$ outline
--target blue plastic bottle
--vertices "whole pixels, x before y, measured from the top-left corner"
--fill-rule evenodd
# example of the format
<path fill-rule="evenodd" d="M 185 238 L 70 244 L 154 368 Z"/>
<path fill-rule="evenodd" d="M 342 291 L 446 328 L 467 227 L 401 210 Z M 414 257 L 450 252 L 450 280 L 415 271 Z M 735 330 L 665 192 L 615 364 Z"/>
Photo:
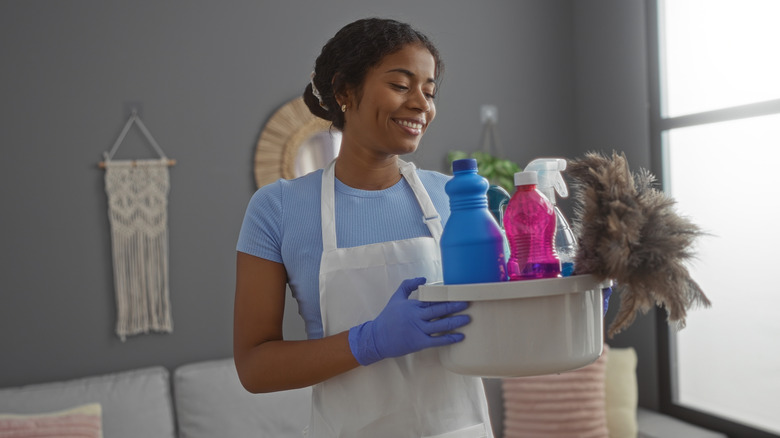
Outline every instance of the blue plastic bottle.
<path fill-rule="evenodd" d="M 503 238 L 500 228 L 488 209 L 487 191 L 489 186 L 488 181 L 477 173 L 477 161 L 472 159 L 453 160 L 452 167 L 454 177 L 444 186 L 449 198 L 451 214 L 444 228 L 441 240 L 443 279 L 444 284 L 459 284 L 497 282 L 507 280 Z"/>
<path fill-rule="evenodd" d="M 556 218 L 553 206 L 547 198 L 536 189 L 537 179 L 537 172 L 516 172 L 515 177 L 516 190 L 509 202 L 504 218 L 504 225 L 511 252 L 507 268 L 510 281 L 560 277 L 561 271 L 561 263 L 555 251 L 554 244 L 556 228 Z"/>

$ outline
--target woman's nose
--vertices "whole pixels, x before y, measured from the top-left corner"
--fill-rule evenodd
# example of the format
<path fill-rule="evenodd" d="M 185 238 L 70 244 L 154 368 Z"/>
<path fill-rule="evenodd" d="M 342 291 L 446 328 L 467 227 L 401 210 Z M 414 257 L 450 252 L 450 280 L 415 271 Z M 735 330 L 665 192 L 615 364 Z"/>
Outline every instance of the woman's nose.
<path fill-rule="evenodd" d="M 430 103 L 424 91 L 420 89 L 417 89 L 410 98 L 410 104 L 413 108 L 418 109 L 423 112 L 429 112 L 431 108 Z"/>

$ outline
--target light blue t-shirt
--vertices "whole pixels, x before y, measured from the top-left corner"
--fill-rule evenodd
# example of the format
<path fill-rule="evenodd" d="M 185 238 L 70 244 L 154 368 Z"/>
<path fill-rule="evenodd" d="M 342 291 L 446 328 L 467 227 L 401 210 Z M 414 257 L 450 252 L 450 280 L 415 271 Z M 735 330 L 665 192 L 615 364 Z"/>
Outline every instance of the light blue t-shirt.
<path fill-rule="evenodd" d="M 258 257 L 284 264 L 288 277 L 288 283 L 304 320 L 308 338 L 314 339 L 323 337 L 319 300 L 319 271 L 322 252 L 321 213 L 320 208 L 322 169 L 293 180 L 280 180 L 259 189 L 249 202 L 238 239 L 237 250 Z M 411 188 L 404 177 L 399 182 L 384 190 L 368 191 L 352 188 L 336 180 L 335 185 L 336 233 L 338 248 L 352 247 L 431 235 L 422 218 L 422 212 Z M 437 172 L 416 170 L 441 218 L 443 227 L 449 216 L 449 201 L 443 187 L 451 177 Z"/>

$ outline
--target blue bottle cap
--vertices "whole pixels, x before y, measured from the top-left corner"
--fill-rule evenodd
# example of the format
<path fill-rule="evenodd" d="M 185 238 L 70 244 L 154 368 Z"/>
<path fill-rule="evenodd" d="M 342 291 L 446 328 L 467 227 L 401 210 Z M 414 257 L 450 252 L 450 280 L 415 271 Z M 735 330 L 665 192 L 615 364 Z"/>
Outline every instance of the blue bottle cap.
<path fill-rule="evenodd" d="M 477 164 L 477 160 L 472 158 L 462 159 L 452 161 L 452 168 L 453 172 L 461 171 L 466 170 L 477 170 L 478 166 Z"/>

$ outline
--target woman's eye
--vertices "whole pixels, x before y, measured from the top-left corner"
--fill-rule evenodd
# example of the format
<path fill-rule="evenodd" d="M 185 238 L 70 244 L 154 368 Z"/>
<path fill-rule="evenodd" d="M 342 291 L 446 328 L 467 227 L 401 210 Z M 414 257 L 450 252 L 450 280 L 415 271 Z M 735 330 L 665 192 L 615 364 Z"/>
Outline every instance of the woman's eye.
<path fill-rule="evenodd" d="M 402 84 L 396 83 L 390 83 L 390 86 L 394 89 L 401 92 L 406 92 L 410 90 L 410 87 L 407 86 Z M 423 94 L 429 99 L 435 99 L 437 93 L 433 92 L 423 91 Z"/>

